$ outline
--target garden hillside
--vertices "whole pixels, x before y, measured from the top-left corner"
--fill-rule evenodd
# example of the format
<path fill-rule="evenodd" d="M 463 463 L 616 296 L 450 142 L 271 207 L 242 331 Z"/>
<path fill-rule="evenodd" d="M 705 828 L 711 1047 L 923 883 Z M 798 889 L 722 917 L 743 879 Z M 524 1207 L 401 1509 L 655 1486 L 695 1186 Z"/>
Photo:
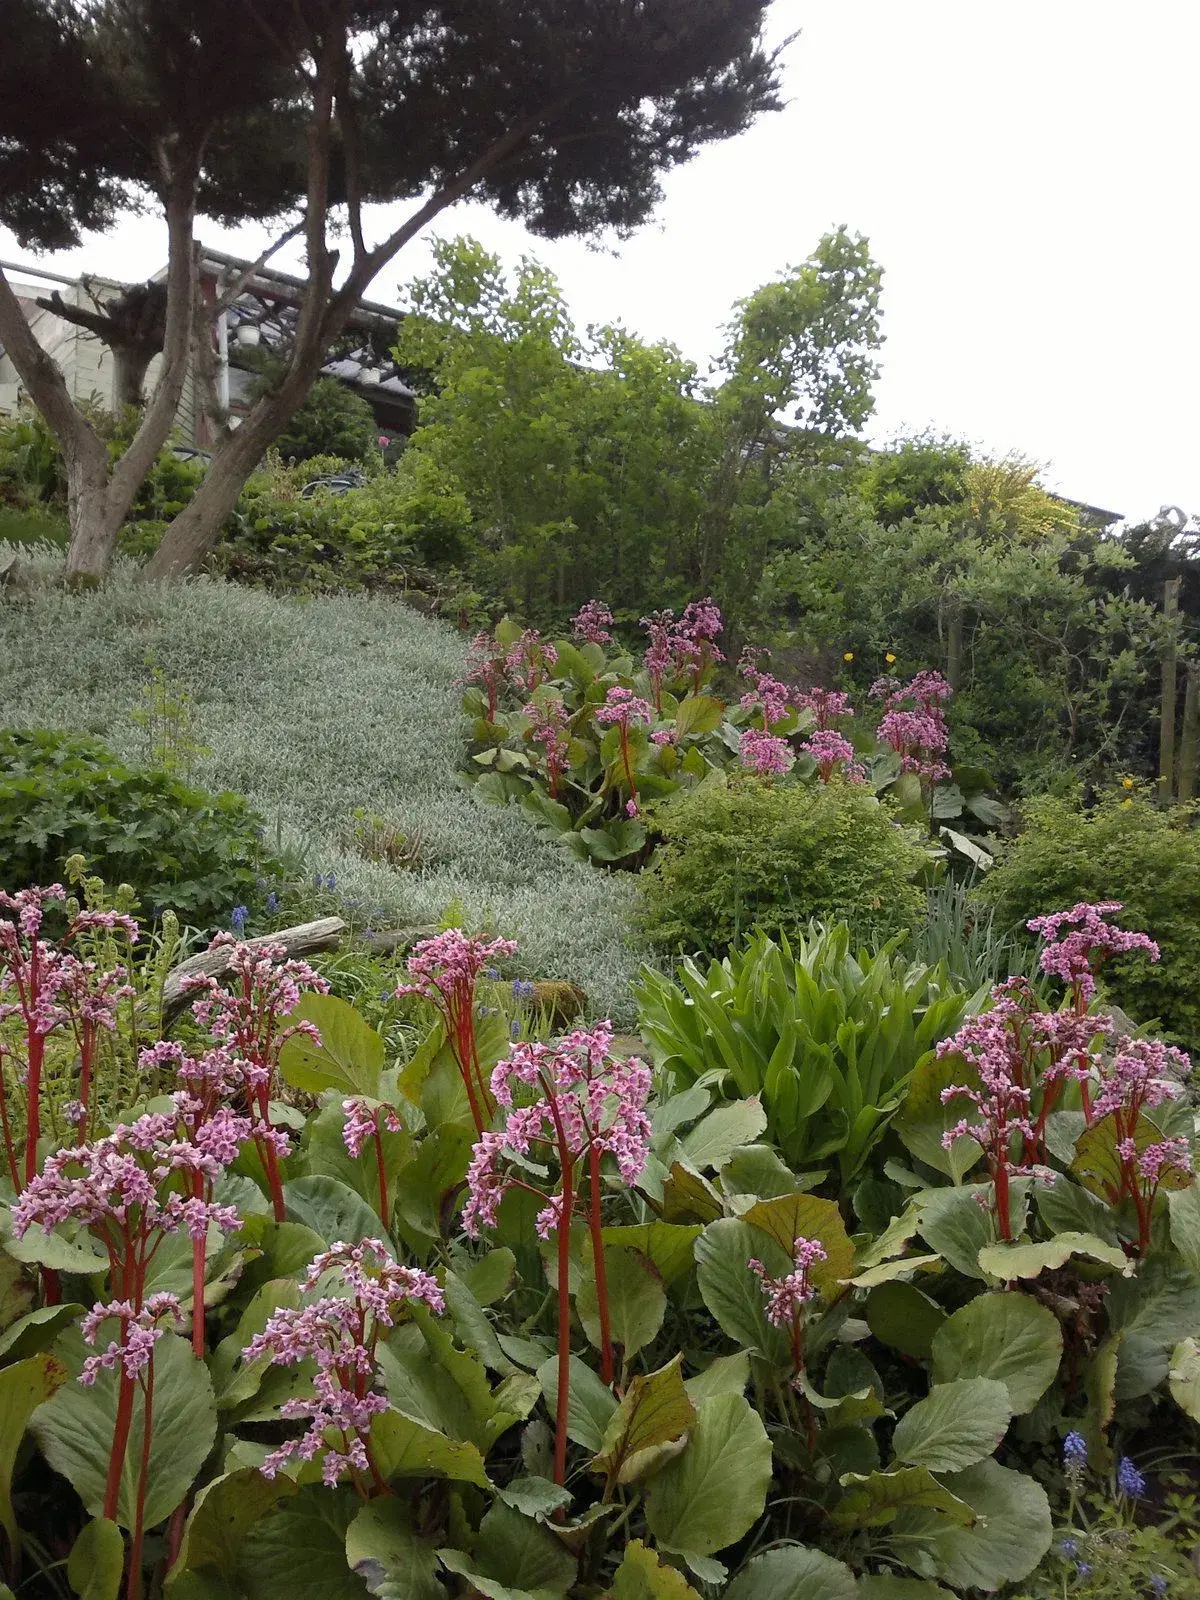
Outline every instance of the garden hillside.
<path fill-rule="evenodd" d="M 447 914 L 520 940 L 531 976 L 570 979 L 604 1012 L 626 1013 L 635 961 L 625 946 L 629 880 L 594 872 L 522 819 L 462 789 L 458 702 L 465 651 L 455 631 L 396 602 L 356 596 L 294 600 L 205 580 L 169 588 L 140 588 L 117 577 L 103 591 L 74 595 L 45 587 L 0 608 L 0 727 L 57 729 L 96 737 L 133 767 L 169 765 L 195 785 L 243 794 L 265 823 L 267 852 L 303 860 L 305 877 L 321 876 L 331 909 L 366 927 L 430 931 Z M 254 901 L 253 882 L 192 921 L 227 926 L 238 902 Z M 149 820 L 125 813 L 120 820 L 130 833 Z"/>

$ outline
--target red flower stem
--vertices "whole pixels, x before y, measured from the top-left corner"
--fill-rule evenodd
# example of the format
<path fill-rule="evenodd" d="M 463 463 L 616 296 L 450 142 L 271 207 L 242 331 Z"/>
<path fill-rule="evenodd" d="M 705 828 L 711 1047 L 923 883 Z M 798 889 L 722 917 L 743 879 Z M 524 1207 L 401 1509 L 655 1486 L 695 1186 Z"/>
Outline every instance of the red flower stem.
<path fill-rule="evenodd" d="M 614 1380 L 615 1366 L 611 1335 L 606 1266 L 602 1233 L 601 1209 L 600 1154 L 593 1144 L 589 1151 L 590 1203 L 588 1221 L 592 1242 L 601 1342 L 601 1375 L 605 1384 L 611 1386 Z"/>
<path fill-rule="evenodd" d="M 25 1184 L 30 1183 L 37 1174 L 37 1151 L 40 1135 L 40 1091 L 45 1045 L 44 1036 L 30 1028 L 28 1035 L 27 1124 L 24 1169 Z"/>
<path fill-rule="evenodd" d="M 120 1366 L 118 1402 L 103 1505 L 103 1514 L 106 1519 L 115 1521 L 118 1507 L 121 1474 L 123 1469 L 132 1419 L 134 1382 Z M 121 1319 L 121 1344 L 125 1343 L 128 1336 L 128 1319 Z"/>
<path fill-rule="evenodd" d="M 275 1148 L 271 1140 L 259 1138 L 258 1145 L 265 1167 L 272 1201 L 275 1223 L 283 1223 L 286 1219 L 286 1208 Z M 269 1119 L 265 1119 L 269 1131 L 270 1127 Z"/>
<path fill-rule="evenodd" d="M 152 1438 L 152 1423 L 154 1376 L 154 1357 L 151 1353 L 144 1386 L 144 1409 L 143 1432 L 136 1497 L 135 1517 L 130 1548 L 126 1600 L 140 1600 L 142 1589 L 142 1556 L 145 1504 L 148 1485 L 148 1472 Z"/>
<path fill-rule="evenodd" d="M 375 1117 L 373 1138 L 377 1160 L 380 1213 L 385 1232 L 389 1224 L 389 1201 L 386 1174 L 384 1152 L 378 1117 L 380 1113 L 376 1112 Z"/>
<path fill-rule="evenodd" d="M 560 1486 L 565 1484 L 568 1416 L 570 1396 L 570 1342 L 571 1320 L 569 1290 L 569 1258 L 573 1173 L 570 1156 L 564 1145 L 560 1145 L 563 1165 L 558 1243 L 558 1362 L 554 1462 L 554 1482 Z"/>
<path fill-rule="evenodd" d="M 996 1164 L 994 1183 L 995 1187 L 996 1209 L 1001 1239 L 1006 1242 L 1010 1242 L 1012 1238 L 1009 1180 L 1008 1170 L 1004 1152 L 1001 1152 Z"/>
<path fill-rule="evenodd" d="M 196 1356 L 202 1361 L 205 1356 L 205 1308 L 204 1297 L 206 1273 L 206 1255 L 207 1235 L 192 1239 L 192 1274 L 193 1306 L 192 1347 Z M 193 1177 L 193 1196 L 198 1199 L 203 1199 L 203 1177 L 196 1173 Z"/>

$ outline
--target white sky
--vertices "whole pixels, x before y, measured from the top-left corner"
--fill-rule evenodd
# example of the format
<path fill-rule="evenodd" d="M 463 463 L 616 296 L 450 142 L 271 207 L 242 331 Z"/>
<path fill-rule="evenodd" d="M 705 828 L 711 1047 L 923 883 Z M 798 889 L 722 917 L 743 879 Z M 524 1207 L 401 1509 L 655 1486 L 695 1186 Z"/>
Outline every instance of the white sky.
<path fill-rule="evenodd" d="M 646 338 L 669 338 L 703 366 L 715 352 L 732 302 L 810 252 L 822 232 L 842 222 L 866 234 L 884 271 L 883 369 L 872 438 L 931 425 L 998 451 L 1016 450 L 1046 464 L 1048 486 L 1137 519 L 1169 503 L 1200 512 L 1200 304 L 1200 211 L 1196 205 L 1200 4 L 1185 0 L 774 0 L 773 34 L 802 31 L 786 57 L 787 109 L 668 177 L 665 201 L 651 224 L 614 252 L 536 240 L 474 205 L 442 217 L 441 233 L 471 232 L 510 260 L 530 249 L 557 272 L 578 322 L 620 321 Z M 87 269 L 130 279 L 147 276 L 164 258 L 162 227 L 144 219 L 41 264 L 69 272 Z M 425 269 L 428 254 L 418 241 L 375 281 L 372 297 L 392 301 L 402 280 Z M 252 257 L 262 246 L 261 234 L 201 227 L 205 243 Z M 1 230 L 0 255 L 29 259 Z"/>

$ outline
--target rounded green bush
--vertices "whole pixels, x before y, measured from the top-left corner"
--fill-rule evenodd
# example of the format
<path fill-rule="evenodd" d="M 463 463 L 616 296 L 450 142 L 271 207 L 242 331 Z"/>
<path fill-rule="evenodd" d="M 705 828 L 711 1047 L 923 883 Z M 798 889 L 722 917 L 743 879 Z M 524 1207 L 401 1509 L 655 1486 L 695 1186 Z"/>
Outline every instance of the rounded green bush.
<path fill-rule="evenodd" d="M 862 786 L 835 778 L 828 783 L 769 785 L 756 779 L 704 784 L 664 806 L 657 819 L 664 840 L 655 864 L 643 881 L 643 918 L 648 937 L 660 947 L 720 953 L 752 930 L 798 936 L 813 918 L 826 923 L 846 921 L 856 938 L 887 936 L 918 925 L 925 897 L 912 881 L 925 859 L 911 832 L 897 823 L 891 810 Z"/>
<path fill-rule="evenodd" d="M 214 795 L 188 786 L 162 772 L 128 768 L 96 740 L 43 730 L 0 730 L 0 885 L 9 890 L 61 880 L 66 858 L 82 853 L 90 869 L 112 884 L 130 883 L 151 915 L 169 908 L 194 927 L 227 926 L 231 909 L 259 898 L 260 875 L 276 870 L 260 849 L 261 821 L 241 796 L 228 792 Z"/>
<path fill-rule="evenodd" d="M 1161 947 L 1161 961 L 1153 964 L 1141 956 L 1120 957 L 1104 970 L 1101 983 L 1110 998 L 1140 1024 L 1158 1019 L 1163 1030 L 1192 1049 L 1200 1045 L 1200 833 L 1187 809 L 1160 810 L 1145 793 L 1107 797 L 1086 811 L 1078 795 L 1042 797 L 1026 805 L 1024 830 L 980 886 L 979 895 L 995 908 L 998 921 L 1022 928 L 1029 917 L 1069 908 L 1080 901 L 1117 900 L 1125 909 L 1115 918 L 1123 927 L 1148 933 Z"/>

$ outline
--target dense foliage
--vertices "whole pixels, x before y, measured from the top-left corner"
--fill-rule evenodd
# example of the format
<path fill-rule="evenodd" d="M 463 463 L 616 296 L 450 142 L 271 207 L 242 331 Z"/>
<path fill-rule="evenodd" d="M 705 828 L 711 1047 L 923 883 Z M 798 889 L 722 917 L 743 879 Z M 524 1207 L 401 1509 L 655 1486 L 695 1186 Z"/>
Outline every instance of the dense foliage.
<path fill-rule="evenodd" d="M 1152 1434 L 1195 1440 L 1200 1276 L 1192 1114 L 1177 1081 L 1187 1059 L 1155 1041 L 1126 1038 L 1095 1005 L 1095 973 L 1111 955 L 1158 952 L 1089 905 L 1044 920 L 1043 975 L 1061 1003 L 1018 981 L 973 1000 L 884 952 L 852 958 L 844 929 L 795 947 L 760 941 L 742 965 L 685 974 L 712 1044 L 661 984 L 645 990 L 656 1071 L 622 1052 L 605 1022 L 551 1038 L 499 971 L 517 947 L 450 929 L 415 946 L 395 992 L 418 1032 L 399 1053 L 309 966 L 223 935 L 187 985 L 192 1015 L 179 1041 L 124 1031 L 155 977 L 127 963 L 139 929 L 101 896 L 68 902 L 58 886 L 3 896 L 0 969 L 4 1159 L 0 1380 L 8 1447 L 0 1500 L 10 1574 L 20 1553 L 28 1593 L 137 1597 L 161 1583 L 168 1597 L 380 1595 L 764 1600 L 788 1592 L 846 1600 L 927 1600 L 1029 1581 L 1056 1537 L 1046 1482 L 1067 1502 L 1055 1563 L 1073 1585 L 1118 1536 L 1133 1540 L 1126 1572 L 1152 1595 L 1187 1592 L 1194 1509 L 1183 1499 L 1153 1538 L 1139 1530 L 1149 1477 L 1134 1455 Z M 1079 1529 L 1110 1475 L 1116 1510 Z M 144 1088 L 133 1105 L 113 1095 L 132 1066 Z M 775 1041 L 761 1038 L 754 988 L 770 1005 Z"/>
<path fill-rule="evenodd" d="M 1200 836 L 1188 809 L 1160 809 L 1142 789 L 1119 788 L 1084 806 L 1079 795 L 1041 798 L 1027 805 L 1021 832 L 979 889 L 1006 926 L 1022 925 L 1029 918 L 1065 904 L 1109 894 L 1122 900 L 1130 926 L 1154 931 L 1163 958 L 1152 966 L 1118 959 L 1103 974 L 1103 984 L 1112 999 L 1141 1023 L 1154 1022 L 1170 1036 L 1194 1049 L 1200 1041 L 1200 1000 L 1196 979 L 1200 968 Z"/>
<path fill-rule="evenodd" d="M 303 463 L 314 457 L 331 456 L 349 461 L 364 462 L 377 460 L 380 454 L 379 431 L 370 407 L 362 397 L 334 378 L 321 378 L 314 383 L 305 401 L 276 440 L 274 447 L 284 461 Z"/>
<path fill-rule="evenodd" d="M 96 740 L 45 731 L 0 730 L 0 852 L 10 881 L 24 884 L 56 878 L 69 857 L 81 855 L 110 882 L 129 884 L 149 910 L 173 909 L 189 924 L 205 929 L 224 925 L 232 906 L 252 904 L 265 897 L 264 880 L 278 869 L 262 843 L 263 823 L 240 796 L 227 792 L 211 795 L 159 770 L 128 767 Z"/>

